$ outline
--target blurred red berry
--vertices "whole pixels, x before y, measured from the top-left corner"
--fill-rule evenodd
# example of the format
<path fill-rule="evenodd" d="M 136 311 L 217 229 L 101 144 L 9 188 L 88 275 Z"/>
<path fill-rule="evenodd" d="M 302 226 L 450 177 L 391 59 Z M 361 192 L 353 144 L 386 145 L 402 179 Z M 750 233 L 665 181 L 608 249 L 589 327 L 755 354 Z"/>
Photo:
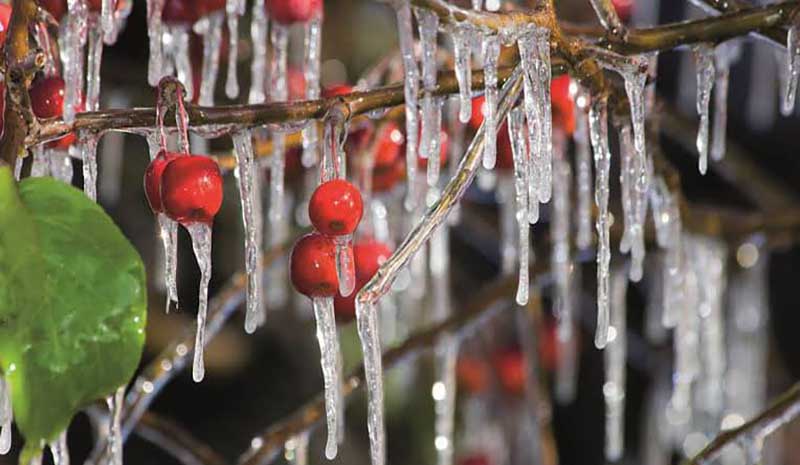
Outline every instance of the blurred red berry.
<path fill-rule="evenodd" d="M 456 369 L 457 378 L 459 383 L 459 387 L 469 393 L 478 393 L 482 392 L 486 389 L 488 382 L 488 367 L 486 361 L 475 357 L 465 356 L 460 356 L 457 362 Z"/>
<path fill-rule="evenodd" d="M 497 352 L 493 357 L 495 369 L 497 373 L 500 383 L 504 390 L 510 394 L 516 395 L 520 395 L 524 393 L 526 378 L 526 374 L 525 359 L 523 354 L 518 348 L 509 348 Z"/>
<path fill-rule="evenodd" d="M 0 26 L 3 28 L 0 31 L 0 47 L 4 45 L 9 27 L 10 20 L 12 11 L 11 5 L 5 4 L 0 4 Z"/>
<path fill-rule="evenodd" d="M 306 22 L 313 18 L 315 14 L 322 11 L 322 0 L 266 0 L 265 6 L 270 18 L 282 24 L 287 25 L 299 22 Z"/>
<path fill-rule="evenodd" d="M 553 79 L 551 85 L 552 116 L 554 127 L 560 128 L 568 134 L 572 134 L 575 129 L 575 115 L 574 102 L 570 92 L 570 88 L 571 80 L 568 74 L 564 74 Z"/>

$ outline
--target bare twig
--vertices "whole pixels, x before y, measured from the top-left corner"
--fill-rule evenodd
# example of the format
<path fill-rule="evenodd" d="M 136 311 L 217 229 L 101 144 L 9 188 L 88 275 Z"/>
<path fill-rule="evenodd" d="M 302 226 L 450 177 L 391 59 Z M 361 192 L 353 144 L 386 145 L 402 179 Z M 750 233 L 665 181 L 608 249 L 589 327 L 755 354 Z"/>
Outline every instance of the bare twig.
<path fill-rule="evenodd" d="M 173 456 L 185 465 L 229 465 L 225 459 L 205 443 L 197 439 L 181 426 L 171 420 L 148 411 L 141 418 L 135 430 L 140 437 L 156 445 Z"/>
<path fill-rule="evenodd" d="M 711 441 L 705 448 L 692 458 L 684 461 L 682 465 L 702 465 L 715 460 L 726 446 L 744 439 L 762 443 L 765 437 L 794 419 L 800 412 L 800 382 L 777 398 L 768 408 L 740 426 L 736 428 L 724 431 Z"/>

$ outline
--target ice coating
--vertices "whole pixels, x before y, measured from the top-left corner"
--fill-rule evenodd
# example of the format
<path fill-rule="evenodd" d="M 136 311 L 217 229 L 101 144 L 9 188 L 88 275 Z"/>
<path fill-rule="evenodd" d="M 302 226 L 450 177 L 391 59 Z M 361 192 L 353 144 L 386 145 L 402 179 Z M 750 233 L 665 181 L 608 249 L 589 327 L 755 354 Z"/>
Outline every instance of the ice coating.
<path fill-rule="evenodd" d="M 356 282 L 352 241 L 352 235 L 338 237 L 335 239 L 336 245 L 336 265 L 337 275 L 339 282 L 339 291 L 342 296 L 350 296 L 355 288 Z"/>
<path fill-rule="evenodd" d="M 604 352 L 605 368 L 605 381 L 603 387 L 603 391 L 605 402 L 606 427 L 605 446 L 605 456 L 608 461 L 616 461 L 622 458 L 624 450 L 624 425 L 627 340 L 626 331 L 626 294 L 628 280 L 623 269 L 619 268 L 613 272 L 612 282 L 610 328 L 613 328 Z"/>
<path fill-rule="evenodd" d="M 201 273 L 199 288 L 199 294 L 197 318 L 197 329 L 195 341 L 192 376 L 195 382 L 201 382 L 205 373 L 203 356 L 205 343 L 205 332 L 208 302 L 208 288 L 212 271 L 211 257 L 212 239 L 212 229 L 210 225 L 202 223 L 192 223 L 185 226 L 191 237 L 193 250 Z"/>
<path fill-rule="evenodd" d="M 707 170 L 709 145 L 709 104 L 715 76 L 714 65 L 714 49 L 713 45 L 707 44 L 700 44 L 693 47 L 693 53 L 696 67 L 697 85 L 697 99 L 696 104 L 697 110 L 700 120 L 696 144 L 699 155 L 699 170 L 701 174 L 705 174 Z"/>
<path fill-rule="evenodd" d="M 203 60 L 201 74 L 201 82 L 199 98 L 199 104 L 203 106 L 214 106 L 214 92 L 217 80 L 219 68 L 219 60 L 222 43 L 222 29 L 225 17 L 224 11 L 218 11 L 210 14 L 198 21 L 195 25 L 195 31 L 201 34 L 203 39 Z"/>
<path fill-rule="evenodd" d="M 528 29 L 517 40 L 524 81 L 523 101 L 528 133 L 528 140 L 527 145 L 530 156 L 529 167 L 529 201 L 528 205 L 529 215 L 529 221 L 532 225 L 537 222 L 539 217 L 538 206 L 540 198 L 541 186 L 544 181 L 544 157 L 541 144 L 543 137 L 542 131 L 544 125 L 540 119 L 542 110 L 541 106 L 542 94 L 541 84 L 538 78 L 538 68 L 540 64 L 537 53 L 536 36 L 536 29 Z"/>
<path fill-rule="evenodd" d="M 416 194 L 415 182 L 417 167 L 418 137 L 417 135 L 419 126 L 418 115 L 419 72 L 414 53 L 414 41 L 411 12 L 408 0 L 396 0 L 395 4 L 399 41 L 404 70 L 404 91 L 406 131 L 406 163 L 408 192 L 406 198 L 406 210 L 413 210 Z"/>
<path fill-rule="evenodd" d="M 248 102 L 252 104 L 263 103 L 266 98 L 266 85 L 269 81 L 267 71 L 267 46 L 268 20 L 265 9 L 264 0 L 253 0 L 251 19 L 251 41 L 253 48 L 253 57 L 251 63 L 251 85 L 248 98 Z"/>
<path fill-rule="evenodd" d="M 0 454 L 3 455 L 7 454 L 11 450 L 12 436 L 12 432 L 13 410 L 11 400 L 10 386 L 3 377 L 0 377 Z"/>
<path fill-rule="evenodd" d="M 386 460 L 386 452 L 383 404 L 382 355 L 377 308 L 372 304 L 361 300 L 357 296 L 356 301 L 356 311 L 357 327 L 362 347 L 364 359 L 363 360 L 368 400 L 368 416 L 367 423 L 370 441 L 371 465 L 384 465 Z"/>
<path fill-rule="evenodd" d="M 521 108 L 513 108 L 507 116 L 509 137 L 511 141 L 514 167 L 514 193 L 515 217 L 518 227 L 519 245 L 518 249 L 519 255 L 519 271 L 518 286 L 515 300 L 520 305 L 527 304 L 529 296 L 529 251 L 530 247 L 528 213 L 529 191 L 527 186 L 530 181 L 528 166 L 528 155 L 526 149 L 526 137 L 524 125 L 524 115 Z"/>
<path fill-rule="evenodd" d="M 123 443 L 121 423 L 122 412 L 124 408 L 124 404 L 125 386 L 121 386 L 116 390 L 114 394 L 105 400 L 109 409 L 110 421 L 110 426 L 109 435 L 107 443 L 107 454 L 110 465 L 122 465 L 123 461 Z"/>
<path fill-rule="evenodd" d="M 423 94 L 421 106 L 421 134 L 419 142 L 419 157 L 428 160 L 428 171 L 427 176 L 428 184 L 432 186 L 438 181 L 439 169 L 439 163 L 437 158 L 440 148 L 441 114 L 441 106 L 433 93 L 437 83 L 437 37 L 439 21 L 437 14 L 425 9 L 415 9 L 417 20 L 422 51 L 421 58 L 422 70 Z"/>
<path fill-rule="evenodd" d="M 609 286 L 610 274 L 609 270 L 611 254 L 610 245 L 610 218 L 608 205 L 609 195 L 609 185 L 610 153 L 608 143 L 607 114 L 607 100 L 599 99 L 592 102 L 589 114 L 590 139 L 594 154 L 596 178 L 595 187 L 595 200 L 598 210 L 596 225 L 598 237 L 597 264 L 597 327 L 595 335 L 595 346 L 600 349 L 604 348 L 608 340 L 609 310 Z"/>
<path fill-rule="evenodd" d="M 497 103 L 498 97 L 497 84 L 498 86 L 497 68 L 500 50 L 499 38 L 495 35 L 488 35 L 483 40 L 484 69 L 485 97 L 483 110 L 484 116 L 484 132 L 485 136 L 483 158 L 483 167 L 488 170 L 493 169 L 496 163 L 497 119 Z"/>
<path fill-rule="evenodd" d="M 98 140 L 98 135 L 84 130 L 78 132 L 78 141 L 75 143 L 79 144 L 82 162 L 83 162 L 83 171 L 84 191 L 91 200 L 97 201 L 97 164 L 96 155 Z"/>
<path fill-rule="evenodd" d="M 459 106 L 458 118 L 462 123 L 466 123 L 470 120 L 472 111 L 471 66 L 471 38 L 472 30 L 465 26 L 459 26 L 454 29 L 451 35 L 453 43 L 454 53 L 454 65 L 455 73 L 459 88 Z"/>
<path fill-rule="evenodd" d="M 260 193 L 254 189 L 254 179 L 256 172 L 251 130 L 243 130 L 232 134 L 234 150 L 237 161 L 237 180 L 242 208 L 242 215 L 245 238 L 245 268 L 248 279 L 247 286 L 247 308 L 245 322 L 245 331 L 252 334 L 255 330 L 261 313 L 261 302 L 263 277 L 261 265 L 261 244 L 259 240 L 261 224 L 257 219 L 254 210 L 256 198 Z"/>
<path fill-rule="evenodd" d="M 102 30 L 96 27 L 90 27 L 88 30 L 88 53 L 86 83 L 86 92 L 85 105 L 86 111 L 95 111 L 99 109 L 101 78 L 100 74 L 101 68 L 103 48 L 103 43 Z"/>
<path fill-rule="evenodd" d="M 785 84 L 781 108 L 781 113 L 785 116 L 790 115 L 794 109 L 800 71 L 800 15 L 795 15 L 793 22 L 788 29 L 786 51 L 787 49 L 786 64 L 783 80 Z"/>
<path fill-rule="evenodd" d="M 338 416 L 342 410 L 342 401 L 341 356 L 335 319 L 333 301 L 333 297 L 316 297 L 312 299 L 317 328 L 316 333 L 320 351 L 324 385 L 325 408 L 327 423 L 327 444 L 325 450 L 326 459 L 332 460 L 336 457 L 338 448 L 340 420 Z"/>
<path fill-rule="evenodd" d="M 64 74 L 65 86 L 63 108 L 63 120 L 67 123 L 72 123 L 75 117 L 76 109 L 79 105 L 82 91 L 84 87 L 84 48 L 87 38 L 88 7 L 83 0 L 68 0 L 68 14 L 65 18 L 66 23 L 63 36 L 59 38 Z"/>

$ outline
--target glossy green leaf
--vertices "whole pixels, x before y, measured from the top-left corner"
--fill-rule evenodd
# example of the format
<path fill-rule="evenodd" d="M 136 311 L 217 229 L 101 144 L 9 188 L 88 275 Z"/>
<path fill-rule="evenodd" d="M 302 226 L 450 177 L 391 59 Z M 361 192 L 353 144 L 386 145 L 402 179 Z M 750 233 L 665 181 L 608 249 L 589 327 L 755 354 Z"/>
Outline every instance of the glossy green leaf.
<path fill-rule="evenodd" d="M 139 255 L 106 213 L 79 190 L 50 178 L 30 178 L 16 186 L 8 166 L 0 168 L 0 366 L 10 385 L 16 424 L 26 440 L 25 458 L 35 454 L 67 427 L 74 414 L 89 403 L 107 396 L 129 380 L 139 362 L 143 346 L 146 317 L 146 289 L 144 267 Z"/>

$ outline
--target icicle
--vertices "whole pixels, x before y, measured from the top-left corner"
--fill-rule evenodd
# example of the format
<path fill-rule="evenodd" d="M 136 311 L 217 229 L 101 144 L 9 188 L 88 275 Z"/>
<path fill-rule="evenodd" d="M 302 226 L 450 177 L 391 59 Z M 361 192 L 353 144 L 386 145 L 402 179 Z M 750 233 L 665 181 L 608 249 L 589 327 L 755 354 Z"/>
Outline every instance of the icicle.
<path fill-rule="evenodd" d="M 325 406 L 327 422 L 327 442 L 325 454 L 329 460 L 333 460 L 337 455 L 337 451 L 339 434 L 338 430 L 339 422 L 338 415 L 341 409 L 342 398 L 341 385 L 340 360 L 341 356 L 333 306 L 333 298 L 313 298 L 312 300 L 317 327 L 316 333 L 320 351 L 325 393 Z"/>
<path fill-rule="evenodd" d="M 21 173 L 24 162 L 24 158 L 19 156 L 15 158 L 14 170 L 14 174 L 15 180 L 19 181 L 21 177 Z"/>
<path fill-rule="evenodd" d="M 46 154 L 45 146 L 41 144 L 34 147 L 32 151 L 32 162 L 31 166 L 30 177 L 41 177 L 49 175 L 50 164 Z"/>
<path fill-rule="evenodd" d="M 421 111 L 422 126 L 419 144 L 419 157 L 428 160 L 427 168 L 427 177 L 428 185 L 435 186 L 439 176 L 439 163 L 441 122 L 441 106 L 433 95 L 437 82 L 437 37 L 439 20 L 437 14 L 425 9 L 415 9 L 416 13 L 422 51 L 422 76 L 424 95 L 422 100 Z"/>
<path fill-rule="evenodd" d="M 576 221 L 576 246 L 581 250 L 586 250 L 591 247 L 593 237 L 591 228 L 592 214 L 591 200 L 592 184 L 591 156 L 587 113 L 579 105 L 576 114 L 576 128 L 574 136 L 576 155 L 577 189 L 576 198 L 577 202 Z M 577 100 L 587 101 L 587 96 L 581 95 Z"/>
<path fill-rule="evenodd" d="M 608 142 L 607 117 L 607 104 L 605 100 L 597 100 L 592 103 L 589 115 L 590 138 L 594 154 L 596 176 L 595 195 L 595 202 L 598 208 L 598 215 L 596 223 L 598 238 L 597 265 L 597 280 L 598 284 L 597 297 L 597 327 L 595 337 L 595 346 L 600 349 L 604 348 L 608 340 L 609 296 L 609 268 L 611 255 L 610 244 L 610 217 L 608 209 L 610 157 Z"/>
<path fill-rule="evenodd" d="M 268 218 L 271 222 L 281 220 L 283 216 L 285 189 L 284 191 L 285 151 L 285 134 L 277 128 L 272 134 L 273 149 L 270 162 L 270 201 Z M 274 52 L 272 57 L 271 68 L 272 86 L 271 101 L 286 101 L 288 97 L 288 62 L 288 27 L 273 22 L 271 33 L 271 40 Z"/>
<path fill-rule="evenodd" d="M 532 28 L 519 37 L 517 41 L 521 64 L 524 71 L 523 91 L 525 117 L 527 121 L 528 137 L 527 149 L 529 154 L 529 201 L 528 205 L 529 213 L 529 221 L 532 225 L 537 222 L 539 217 L 538 206 L 540 198 L 541 184 L 543 183 L 544 157 L 541 149 L 543 124 L 539 117 L 542 110 L 540 103 L 542 99 L 538 71 L 540 65 L 537 54 L 536 31 Z"/>
<path fill-rule="evenodd" d="M 515 189 L 514 178 L 510 178 L 504 174 L 500 176 L 495 194 L 497 200 L 499 212 L 499 228 L 500 256 L 501 260 L 500 271 L 501 275 L 511 275 L 515 270 L 518 255 L 517 244 L 517 235 Z"/>
<path fill-rule="evenodd" d="M 713 87 L 715 74 L 714 67 L 714 50 L 713 45 L 707 44 L 701 44 L 693 47 L 693 51 L 696 69 L 697 81 L 697 111 L 700 117 L 700 120 L 697 139 L 697 147 L 699 155 L 699 170 L 701 174 L 705 174 L 707 170 L 708 156 L 709 122 L 709 105 L 711 93 Z"/>
<path fill-rule="evenodd" d="M 716 161 L 721 160 L 724 156 L 726 148 L 727 130 L 727 106 L 730 71 L 730 66 L 732 61 L 736 60 L 741 52 L 739 43 L 726 42 L 717 46 L 714 57 L 715 72 L 714 97 L 714 113 L 711 148 L 710 150 L 712 159 Z"/>
<path fill-rule="evenodd" d="M 86 111 L 97 111 L 99 108 L 100 88 L 101 76 L 100 77 L 103 47 L 102 30 L 96 27 L 92 27 L 88 29 L 88 51 L 86 93 Z"/>
<path fill-rule="evenodd" d="M 321 18 L 314 18 L 305 25 L 305 64 L 304 71 L 306 86 L 306 100 L 312 100 L 318 99 L 320 95 L 320 82 L 321 30 L 322 22 Z M 311 121 L 302 129 L 302 140 L 303 152 L 301 160 L 303 166 L 308 167 L 312 166 L 317 162 L 319 149 L 318 144 L 318 127 L 316 121 Z"/>
<path fill-rule="evenodd" d="M 530 181 L 527 154 L 525 148 L 526 142 L 525 138 L 524 115 L 521 109 L 517 107 L 511 110 L 507 118 L 509 137 L 511 141 L 514 169 L 515 207 L 519 239 L 519 274 L 516 301 L 519 305 L 526 305 L 529 297 L 529 277 L 528 273 L 530 244 L 529 237 L 528 206 L 529 198 L 528 185 Z"/>
<path fill-rule="evenodd" d="M 201 382 L 205 373 L 203 355 L 205 343 L 205 331 L 208 300 L 208 286 L 210 281 L 212 269 L 211 264 L 212 230 L 210 225 L 202 223 L 192 223 L 185 226 L 191 237 L 194 252 L 201 274 L 199 289 L 199 294 L 197 318 L 197 329 L 194 350 L 193 370 L 192 374 L 194 382 Z"/>
<path fill-rule="evenodd" d="M 49 161 L 50 165 L 49 167 L 51 176 L 67 184 L 71 184 L 73 177 L 73 168 L 71 158 L 67 152 L 50 149 L 45 149 L 46 153 L 46 157 Z"/>
<path fill-rule="evenodd" d="M 224 18 L 224 12 L 219 11 L 210 14 L 203 18 L 195 24 L 195 31 L 203 35 L 203 58 L 201 80 L 199 99 L 199 104 L 203 106 L 214 106 L 214 95 L 219 67 L 219 58 L 221 49 L 222 35 L 222 30 Z"/>
<path fill-rule="evenodd" d="M 644 235 L 644 223 L 646 215 L 647 201 L 647 191 L 640 191 L 636 183 L 641 177 L 640 173 L 638 155 L 632 135 L 631 126 L 623 125 L 620 129 L 619 141 L 622 162 L 620 172 L 621 193 L 623 210 L 623 236 L 620 242 L 620 251 L 624 253 L 631 252 L 629 274 L 631 281 L 638 282 L 642 277 L 645 252 Z M 645 161 L 644 177 L 648 178 L 649 174 L 647 162 Z"/>
<path fill-rule="evenodd" d="M 385 433 L 383 405 L 382 358 L 381 340 L 378 331 L 378 318 L 376 308 L 371 302 L 364 302 L 356 298 L 356 311 L 357 327 L 362 347 L 365 376 L 368 398 L 368 428 L 370 441 L 371 465 L 384 465 L 386 457 Z"/>
<path fill-rule="evenodd" d="M 67 123 L 73 123 L 75 116 L 76 110 L 80 105 L 80 100 L 83 87 L 84 65 L 84 46 L 86 42 L 88 10 L 84 0 L 68 0 L 68 9 L 67 24 L 61 47 L 61 51 L 64 71 L 65 89 L 63 105 L 63 120 Z"/>
<path fill-rule="evenodd" d="M 109 409 L 110 421 L 110 429 L 107 444 L 107 452 L 110 465 L 122 465 L 123 461 L 123 443 L 121 423 L 122 409 L 123 411 L 125 400 L 125 386 L 121 386 L 115 392 L 113 396 L 109 396 L 106 400 Z"/>
<path fill-rule="evenodd" d="M 795 15 L 793 22 L 789 27 L 787 35 L 787 43 L 786 48 L 787 52 L 786 65 L 783 81 L 785 84 L 783 91 L 783 98 L 781 108 L 781 113 L 785 116 L 790 116 L 794 109 L 798 82 L 798 76 L 800 76 L 800 16 Z"/>
<path fill-rule="evenodd" d="M 170 43 L 169 55 L 171 56 L 178 79 L 184 86 L 188 99 L 193 99 L 195 94 L 193 74 L 190 58 L 190 49 L 189 45 L 190 37 L 190 33 L 186 26 L 182 25 L 171 26 L 166 24 L 164 44 Z"/>
<path fill-rule="evenodd" d="M 679 310 L 683 305 L 684 294 L 683 289 L 683 261 L 681 245 L 682 241 L 680 212 L 675 198 L 669 191 L 663 179 L 657 178 L 651 191 L 651 202 L 653 206 L 653 215 L 656 232 L 656 238 L 658 245 L 666 250 L 663 269 L 663 307 L 662 322 L 665 327 L 670 328 L 676 326 Z"/>
<path fill-rule="evenodd" d="M 108 37 L 107 42 L 111 43 L 116 36 L 116 28 L 115 13 L 118 0 L 102 0 L 101 5 L 101 21 L 100 28 L 94 27 L 103 34 L 103 37 Z"/>
<path fill-rule="evenodd" d="M 484 140 L 483 167 L 488 170 L 493 169 L 496 163 L 497 107 L 498 92 L 497 89 L 497 66 L 500 50 L 499 38 L 496 35 L 486 36 L 483 42 L 484 68 L 485 96 L 484 111 Z"/>
<path fill-rule="evenodd" d="M 631 120 L 633 132 L 633 146 L 636 157 L 636 165 L 635 188 L 642 192 L 647 192 L 649 181 L 647 174 L 646 150 L 645 137 L 645 87 L 647 79 L 647 58 L 640 57 L 641 68 L 637 71 L 627 71 L 622 74 L 625 84 L 626 92 L 630 105 Z"/>
<path fill-rule="evenodd" d="M 418 139 L 418 110 L 419 72 L 414 54 L 414 41 L 411 12 L 408 0 L 396 0 L 395 5 L 398 29 L 399 43 L 403 60 L 406 132 L 406 152 L 407 192 L 405 205 L 407 210 L 413 210 L 416 197 L 415 182 L 417 167 Z"/>
<path fill-rule="evenodd" d="M 609 341 L 604 353 L 605 361 L 605 382 L 603 388 L 606 412 L 606 423 L 605 456 L 608 461 L 617 461 L 622 458 L 624 451 L 624 426 L 626 362 L 627 345 L 626 340 L 626 305 L 627 279 L 622 268 L 614 271 L 613 280 L 611 314 L 611 326 L 614 330 L 609 333 Z"/>
<path fill-rule="evenodd" d="M 81 158 L 83 163 L 83 169 L 84 191 L 91 200 L 96 201 L 97 169 L 96 151 L 99 135 L 82 130 L 78 132 L 78 143 L 80 147 Z"/>
<path fill-rule="evenodd" d="M 541 181 L 539 185 L 539 202 L 548 203 L 552 194 L 552 171 L 553 167 L 552 152 L 552 125 L 551 102 L 551 72 L 550 49 L 550 30 L 545 28 L 539 28 L 535 31 L 538 67 L 537 74 L 539 82 L 538 105 L 540 109 L 539 113 L 540 121 L 539 125 L 540 137 L 540 149 L 542 153 L 542 168 Z"/>
<path fill-rule="evenodd" d="M 268 81 L 267 70 L 267 44 L 268 22 L 265 9 L 264 0 L 254 0 L 252 8 L 251 31 L 251 41 L 253 49 L 253 58 L 251 64 L 251 86 L 248 99 L 248 102 L 252 104 L 263 103 L 266 97 L 265 95 L 266 85 Z"/>
<path fill-rule="evenodd" d="M 675 356 L 673 378 L 673 390 L 669 407 L 675 416 L 682 423 L 687 423 L 691 420 L 692 408 L 692 384 L 699 372 L 698 345 L 699 316 L 697 309 L 699 305 L 699 287 L 698 278 L 694 270 L 690 267 L 683 267 L 681 271 L 684 287 L 684 300 L 677 310 L 679 312 L 673 340 L 674 344 Z"/>
<path fill-rule="evenodd" d="M 227 24 L 229 35 L 229 42 L 227 72 L 225 91 L 228 98 L 235 99 L 239 94 L 239 87 L 237 71 L 238 67 L 239 18 L 245 14 L 246 0 L 226 0 L 226 7 Z"/>
<path fill-rule="evenodd" d="M 149 43 L 148 82 L 151 86 L 157 86 L 159 81 L 164 75 L 164 61 L 162 39 L 163 32 L 162 13 L 165 0 L 147 0 L 147 23 Z"/>
<path fill-rule="evenodd" d="M 453 41 L 455 74 L 459 87 L 459 101 L 460 107 L 458 115 L 458 119 L 463 123 L 469 122 L 472 112 L 471 65 L 470 61 L 471 55 L 471 34 L 474 32 L 469 28 L 465 26 L 459 26 L 454 29 L 451 36 Z"/>
<path fill-rule="evenodd" d="M 563 133 L 558 132 L 556 136 L 554 147 L 554 187 L 553 204 L 551 212 L 551 239 L 552 243 L 551 260 L 551 265 L 553 269 L 556 289 L 554 303 L 555 314 L 558 320 L 557 334 L 559 342 L 571 342 L 573 321 L 571 303 L 570 270 L 570 214 L 571 210 L 570 197 L 571 170 L 566 155 L 566 141 Z"/>
<path fill-rule="evenodd" d="M 54 465 L 70 465 L 70 460 L 67 439 L 67 433 L 66 430 L 61 433 L 55 441 L 49 445 Z"/>
<path fill-rule="evenodd" d="M 11 398 L 10 386 L 4 378 L 0 377 L 0 455 L 5 455 L 10 451 L 12 439 L 12 430 L 13 412 Z"/>
<path fill-rule="evenodd" d="M 335 241 L 336 243 L 336 263 L 337 275 L 339 282 L 339 293 L 345 297 L 349 296 L 354 291 L 356 283 L 353 252 L 352 239 L 351 235 L 337 237 Z"/>
<path fill-rule="evenodd" d="M 233 134 L 234 151 L 237 159 L 237 167 L 238 175 L 237 179 L 242 207 L 242 214 L 245 237 L 245 269 L 248 277 L 247 290 L 247 309 L 245 321 L 245 331 L 252 334 L 257 326 L 257 321 L 261 312 L 260 307 L 261 303 L 263 277 L 261 269 L 261 244 L 258 240 L 258 230 L 261 226 L 256 220 L 254 210 L 255 196 L 261 194 L 254 190 L 255 165 L 252 141 L 252 133 L 248 130 L 243 130 Z"/>

